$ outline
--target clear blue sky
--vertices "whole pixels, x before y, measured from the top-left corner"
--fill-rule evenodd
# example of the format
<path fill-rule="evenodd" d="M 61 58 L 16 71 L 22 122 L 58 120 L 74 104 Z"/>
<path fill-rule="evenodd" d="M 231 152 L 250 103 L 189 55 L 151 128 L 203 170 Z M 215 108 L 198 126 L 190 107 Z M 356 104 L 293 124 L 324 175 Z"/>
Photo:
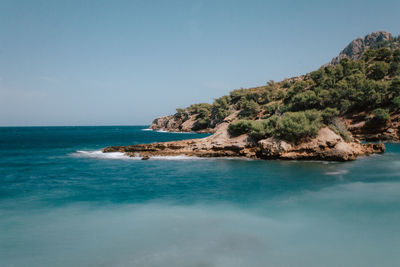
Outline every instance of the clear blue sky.
<path fill-rule="evenodd" d="M 0 0 L 0 125 L 148 125 L 155 117 L 172 113 L 177 108 L 200 102 L 208 102 L 237 88 L 261 85 L 272 79 L 276 81 L 312 71 L 330 60 L 351 40 L 377 30 L 386 30 L 397 36 L 400 31 L 400 1 L 320 1 L 250 1 L 171 1 L 82 1 Z"/>

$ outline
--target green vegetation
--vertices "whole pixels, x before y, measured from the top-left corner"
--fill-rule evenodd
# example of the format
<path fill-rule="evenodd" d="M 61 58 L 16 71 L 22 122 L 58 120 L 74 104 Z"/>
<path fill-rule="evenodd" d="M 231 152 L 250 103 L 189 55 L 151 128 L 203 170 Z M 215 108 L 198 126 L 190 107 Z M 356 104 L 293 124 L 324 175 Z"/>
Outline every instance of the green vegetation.
<path fill-rule="evenodd" d="M 286 140 L 291 141 L 295 141 L 307 137 L 313 137 L 317 135 L 318 131 L 322 125 L 322 119 L 321 112 L 314 110 L 306 110 L 308 111 L 292 112 L 287 112 L 278 120 L 277 127 L 275 135 L 280 138 Z"/>
<path fill-rule="evenodd" d="M 216 99 L 212 105 L 204 104 L 193 105 L 184 110 L 177 110 L 176 118 L 188 119 L 186 114 L 196 114 L 196 129 L 204 129 L 208 127 L 214 127 L 234 111 L 238 111 L 239 120 L 231 123 L 228 131 L 234 136 L 246 133 L 256 139 L 272 136 L 291 141 L 316 135 L 321 126 L 326 125 L 346 138 L 350 136 L 345 127 L 337 118 L 347 114 L 362 112 L 371 115 L 370 123 L 385 123 L 389 118 L 388 110 L 400 110 L 400 37 L 395 37 L 390 40 L 380 42 L 371 49 L 364 52 L 361 60 L 342 59 L 340 63 L 334 66 L 330 65 L 319 69 L 306 75 L 278 82 L 270 81 L 264 86 L 247 89 L 239 89 L 232 91 L 229 95 Z"/>
<path fill-rule="evenodd" d="M 339 112 L 336 108 L 332 108 L 328 107 L 329 108 L 324 109 L 321 114 L 323 122 L 327 125 L 332 124 L 335 118 L 337 118 L 339 114 Z"/>
<path fill-rule="evenodd" d="M 212 106 L 211 117 L 211 118 L 215 125 L 216 124 L 223 121 L 223 119 L 227 117 L 230 113 L 230 106 L 229 101 L 230 103 L 230 97 L 228 96 L 224 96 L 215 100 Z"/>
<path fill-rule="evenodd" d="M 392 101 L 395 106 L 396 109 L 400 109 L 400 96 L 396 97 L 392 100 Z"/>
<path fill-rule="evenodd" d="M 187 108 L 190 114 L 197 114 L 196 118 L 196 122 L 193 128 L 193 130 L 201 130 L 207 128 L 210 122 L 210 118 L 212 107 L 210 104 L 206 103 L 202 103 L 198 104 L 194 104 Z"/>
<path fill-rule="evenodd" d="M 369 119 L 368 123 L 377 124 L 384 124 L 390 119 L 390 115 L 387 109 L 378 108 L 372 111 L 372 113 L 373 117 Z"/>
<path fill-rule="evenodd" d="M 233 136 L 237 136 L 243 134 L 248 134 L 255 139 L 261 139 L 266 137 L 276 135 L 276 129 L 278 118 L 277 116 L 272 116 L 265 120 L 245 120 L 243 119 L 235 121 L 229 124 L 228 129 L 229 133 Z"/>
<path fill-rule="evenodd" d="M 260 139 L 272 136 L 289 141 L 294 141 L 306 137 L 312 137 L 316 135 L 321 126 L 322 119 L 321 112 L 316 110 L 306 110 L 308 111 L 292 112 L 287 112 L 280 117 L 275 115 L 265 120 L 239 120 L 231 123 L 228 128 L 229 133 L 234 136 L 240 135 L 246 133 L 253 137 L 255 139 Z"/>

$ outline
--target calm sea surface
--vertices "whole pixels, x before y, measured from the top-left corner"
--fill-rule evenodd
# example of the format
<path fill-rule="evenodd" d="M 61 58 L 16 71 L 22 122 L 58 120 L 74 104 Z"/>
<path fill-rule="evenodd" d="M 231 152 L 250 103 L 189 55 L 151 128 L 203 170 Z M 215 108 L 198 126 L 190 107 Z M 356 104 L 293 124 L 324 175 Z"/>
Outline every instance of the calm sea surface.
<path fill-rule="evenodd" d="M 218 159 L 161 158 L 144 161 L 124 157 L 117 153 L 103 154 L 99 150 L 105 146 L 134 144 L 203 137 L 206 135 L 167 133 L 144 131 L 144 127 L 46 127 L 0 128 L 0 266 L 400 266 L 400 144 L 387 144 L 387 153 L 344 163 Z"/>

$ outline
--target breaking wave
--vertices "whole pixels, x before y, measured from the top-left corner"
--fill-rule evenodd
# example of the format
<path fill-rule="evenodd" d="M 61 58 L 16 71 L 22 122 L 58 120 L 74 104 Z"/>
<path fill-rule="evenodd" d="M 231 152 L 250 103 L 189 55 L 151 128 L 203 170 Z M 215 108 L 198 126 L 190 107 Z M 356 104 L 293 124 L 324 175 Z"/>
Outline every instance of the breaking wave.
<path fill-rule="evenodd" d="M 90 158 L 112 159 L 135 159 L 134 157 L 129 157 L 124 154 L 125 153 L 118 152 L 114 152 L 104 153 L 100 150 L 92 151 L 85 151 L 79 150 L 74 153 L 70 154 L 75 157 Z M 141 159 L 139 158 L 138 158 L 137 159 Z"/>
<path fill-rule="evenodd" d="M 92 151 L 85 151 L 79 150 L 71 154 L 74 157 L 88 158 L 109 159 L 113 159 L 134 160 L 140 160 L 143 158 L 139 156 L 135 157 L 130 157 L 120 152 L 110 152 L 104 153 L 100 150 Z M 193 156 L 179 155 L 177 156 L 153 156 L 149 158 L 152 160 L 195 160 L 204 159 L 206 158 L 195 157 Z"/>

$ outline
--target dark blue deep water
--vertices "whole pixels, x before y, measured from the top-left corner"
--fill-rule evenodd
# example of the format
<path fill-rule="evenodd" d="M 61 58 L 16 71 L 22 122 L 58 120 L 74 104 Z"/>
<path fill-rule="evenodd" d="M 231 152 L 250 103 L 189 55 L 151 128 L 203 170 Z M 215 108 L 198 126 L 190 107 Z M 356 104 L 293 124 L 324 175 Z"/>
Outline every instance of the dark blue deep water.
<path fill-rule="evenodd" d="M 0 266 L 400 266 L 400 144 L 387 144 L 387 153 L 344 163 L 309 161 L 270 161 L 227 159 L 189 159 L 184 157 L 151 159 L 147 161 L 128 158 L 117 153 L 101 154 L 101 148 L 112 145 L 124 145 L 204 137 L 198 134 L 184 134 L 143 131 L 144 127 L 46 127 L 0 128 Z"/>

